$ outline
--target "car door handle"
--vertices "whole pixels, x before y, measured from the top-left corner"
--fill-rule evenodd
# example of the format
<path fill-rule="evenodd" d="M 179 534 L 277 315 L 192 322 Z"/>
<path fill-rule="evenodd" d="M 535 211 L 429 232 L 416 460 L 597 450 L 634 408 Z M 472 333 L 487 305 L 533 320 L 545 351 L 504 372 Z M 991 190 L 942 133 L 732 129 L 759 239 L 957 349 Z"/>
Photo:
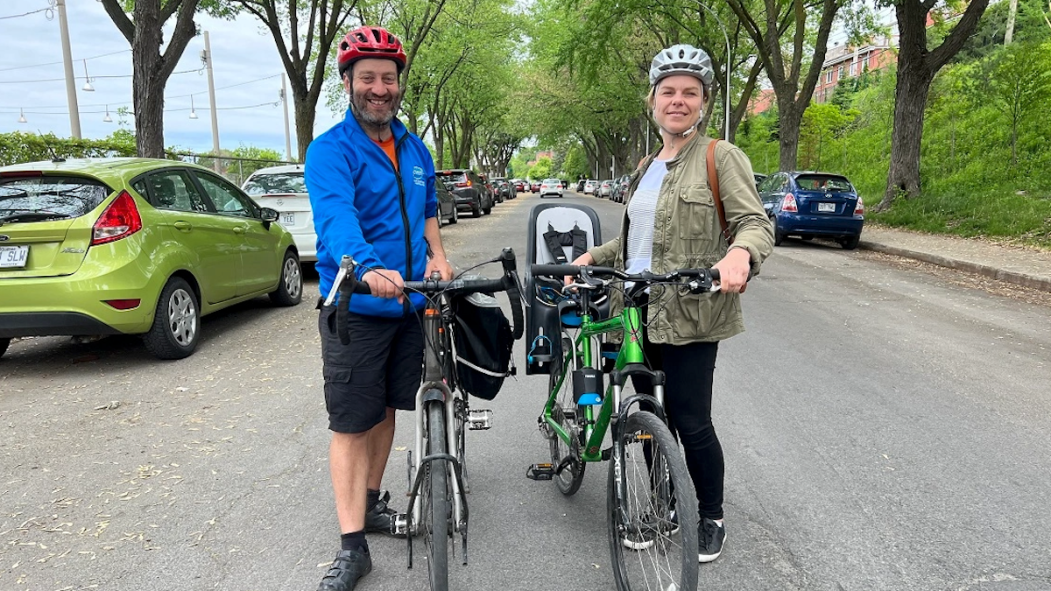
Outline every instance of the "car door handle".
<path fill-rule="evenodd" d="M 178 221 L 173 224 L 175 228 L 181 231 L 191 231 L 193 227 L 190 223 L 182 221 Z"/>
<path fill-rule="evenodd" d="M 236 234 L 244 234 L 246 230 L 245 227 L 241 226 L 237 226 L 233 228 L 233 232 Z"/>

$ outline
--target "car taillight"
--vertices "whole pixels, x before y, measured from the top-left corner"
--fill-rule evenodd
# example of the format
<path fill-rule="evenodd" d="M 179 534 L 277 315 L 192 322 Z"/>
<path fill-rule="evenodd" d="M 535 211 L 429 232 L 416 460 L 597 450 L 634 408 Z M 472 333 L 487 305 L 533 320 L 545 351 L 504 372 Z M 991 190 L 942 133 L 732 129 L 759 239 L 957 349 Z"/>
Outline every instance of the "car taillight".
<path fill-rule="evenodd" d="M 127 191 L 122 191 L 120 195 L 108 206 L 93 226 L 93 234 L 91 246 L 105 244 L 122 239 L 142 229 L 141 219 L 133 198 Z"/>
<path fill-rule="evenodd" d="M 854 215 L 864 215 L 864 205 L 861 196 L 858 196 L 856 204 L 854 211 Z"/>
<path fill-rule="evenodd" d="M 459 188 L 468 188 L 472 186 L 472 182 L 470 180 L 466 180 L 468 181 L 454 183 L 456 184 L 454 185 Z"/>
<path fill-rule="evenodd" d="M 798 213 L 797 203 L 793 194 L 789 193 L 785 195 L 781 208 L 783 212 L 787 212 Z"/>

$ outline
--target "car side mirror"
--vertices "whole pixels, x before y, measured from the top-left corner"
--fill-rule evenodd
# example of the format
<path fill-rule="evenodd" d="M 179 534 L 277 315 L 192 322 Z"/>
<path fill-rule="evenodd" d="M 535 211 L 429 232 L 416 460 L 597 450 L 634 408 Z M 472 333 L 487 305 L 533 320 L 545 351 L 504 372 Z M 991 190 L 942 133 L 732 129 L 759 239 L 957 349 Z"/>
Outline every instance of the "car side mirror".
<path fill-rule="evenodd" d="M 279 213 L 274 209 L 267 207 L 260 207 L 260 218 L 266 227 L 269 228 L 269 224 L 277 222 L 279 218 Z"/>

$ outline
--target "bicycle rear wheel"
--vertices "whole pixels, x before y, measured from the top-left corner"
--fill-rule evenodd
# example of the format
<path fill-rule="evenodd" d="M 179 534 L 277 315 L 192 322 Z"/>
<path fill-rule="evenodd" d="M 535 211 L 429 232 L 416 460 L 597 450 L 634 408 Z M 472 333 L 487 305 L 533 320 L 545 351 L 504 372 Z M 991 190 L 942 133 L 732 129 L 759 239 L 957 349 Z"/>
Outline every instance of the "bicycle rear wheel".
<path fill-rule="evenodd" d="M 548 434 L 552 466 L 556 469 L 568 459 L 566 466 L 554 476 L 557 487 L 565 496 L 573 495 L 579 490 L 584 476 L 585 464 L 579 457 L 580 445 L 568 445 L 553 430 L 549 429 L 545 432 Z M 575 414 L 577 409 L 573 393 L 572 376 L 567 372 L 552 408 L 552 417 L 575 441 L 579 436 L 579 428 Z M 558 379 L 562 376 L 564 361 L 561 357 L 556 357 L 550 368 L 548 393 L 555 389 Z M 568 339 L 563 339 L 562 348 L 563 352 L 572 350 L 572 342 Z"/>
<path fill-rule="evenodd" d="M 450 508 L 449 499 L 449 464 L 444 460 L 437 460 L 426 463 L 427 474 L 421 488 L 422 516 L 428 556 L 428 568 L 430 587 L 431 591 L 448 591 L 448 558 L 449 536 L 448 532 Z M 428 402 L 426 406 L 427 418 L 427 456 L 448 453 L 446 446 L 445 413 L 444 403 L 439 402 Z"/>
<path fill-rule="evenodd" d="M 698 512 L 694 487 L 677 444 L 665 423 L 651 412 L 637 411 L 626 418 L 619 441 L 620 454 L 610 460 L 607 496 L 609 541 L 614 575 L 618 591 L 646 589 L 691 591 L 696 589 L 698 565 Z"/>

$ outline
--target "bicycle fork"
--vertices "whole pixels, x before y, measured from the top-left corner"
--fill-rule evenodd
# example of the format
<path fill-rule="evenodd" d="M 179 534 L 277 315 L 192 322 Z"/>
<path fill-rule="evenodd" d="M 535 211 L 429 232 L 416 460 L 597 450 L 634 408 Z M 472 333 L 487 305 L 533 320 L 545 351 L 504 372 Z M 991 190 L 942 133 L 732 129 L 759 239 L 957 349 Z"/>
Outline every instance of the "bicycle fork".
<path fill-rule="evenodd" d="M 455 398 L 443 382 L 425 382 L 417 392 L 415 455 L 410 451 L 408 458 L 409 500 L 406 515 L 396 518 L 396 533 L 406 534 L 408 550 L 408 569 L 413 567 L 413 537 L 419 533 L 419 525 L 422 521 L 422 507 L 416 503 L 420 488 L 423 483 L 424 467 L 435 461 L 447 462 L 451 465 L 453 477 L 450 481 L 452 490 L 451 500 L 453 523 L 453 530 L 460 532 L 462 545 L 463 565 L 468 564 L 467 541 L 468 508 L 466 497 L 467 488 L 463 472 L 463 467 L 457 457 L 449 452 L 448 446 L 455 445 L 457 433 L 454 403 Z M 447 452 L 425 455 L 424 432 L 431 427 L 427 423 L 427 405 L 441 403 L 444 409 Z M 414 457 L 419 458 L 416 464 L 413 460 Z"/>

